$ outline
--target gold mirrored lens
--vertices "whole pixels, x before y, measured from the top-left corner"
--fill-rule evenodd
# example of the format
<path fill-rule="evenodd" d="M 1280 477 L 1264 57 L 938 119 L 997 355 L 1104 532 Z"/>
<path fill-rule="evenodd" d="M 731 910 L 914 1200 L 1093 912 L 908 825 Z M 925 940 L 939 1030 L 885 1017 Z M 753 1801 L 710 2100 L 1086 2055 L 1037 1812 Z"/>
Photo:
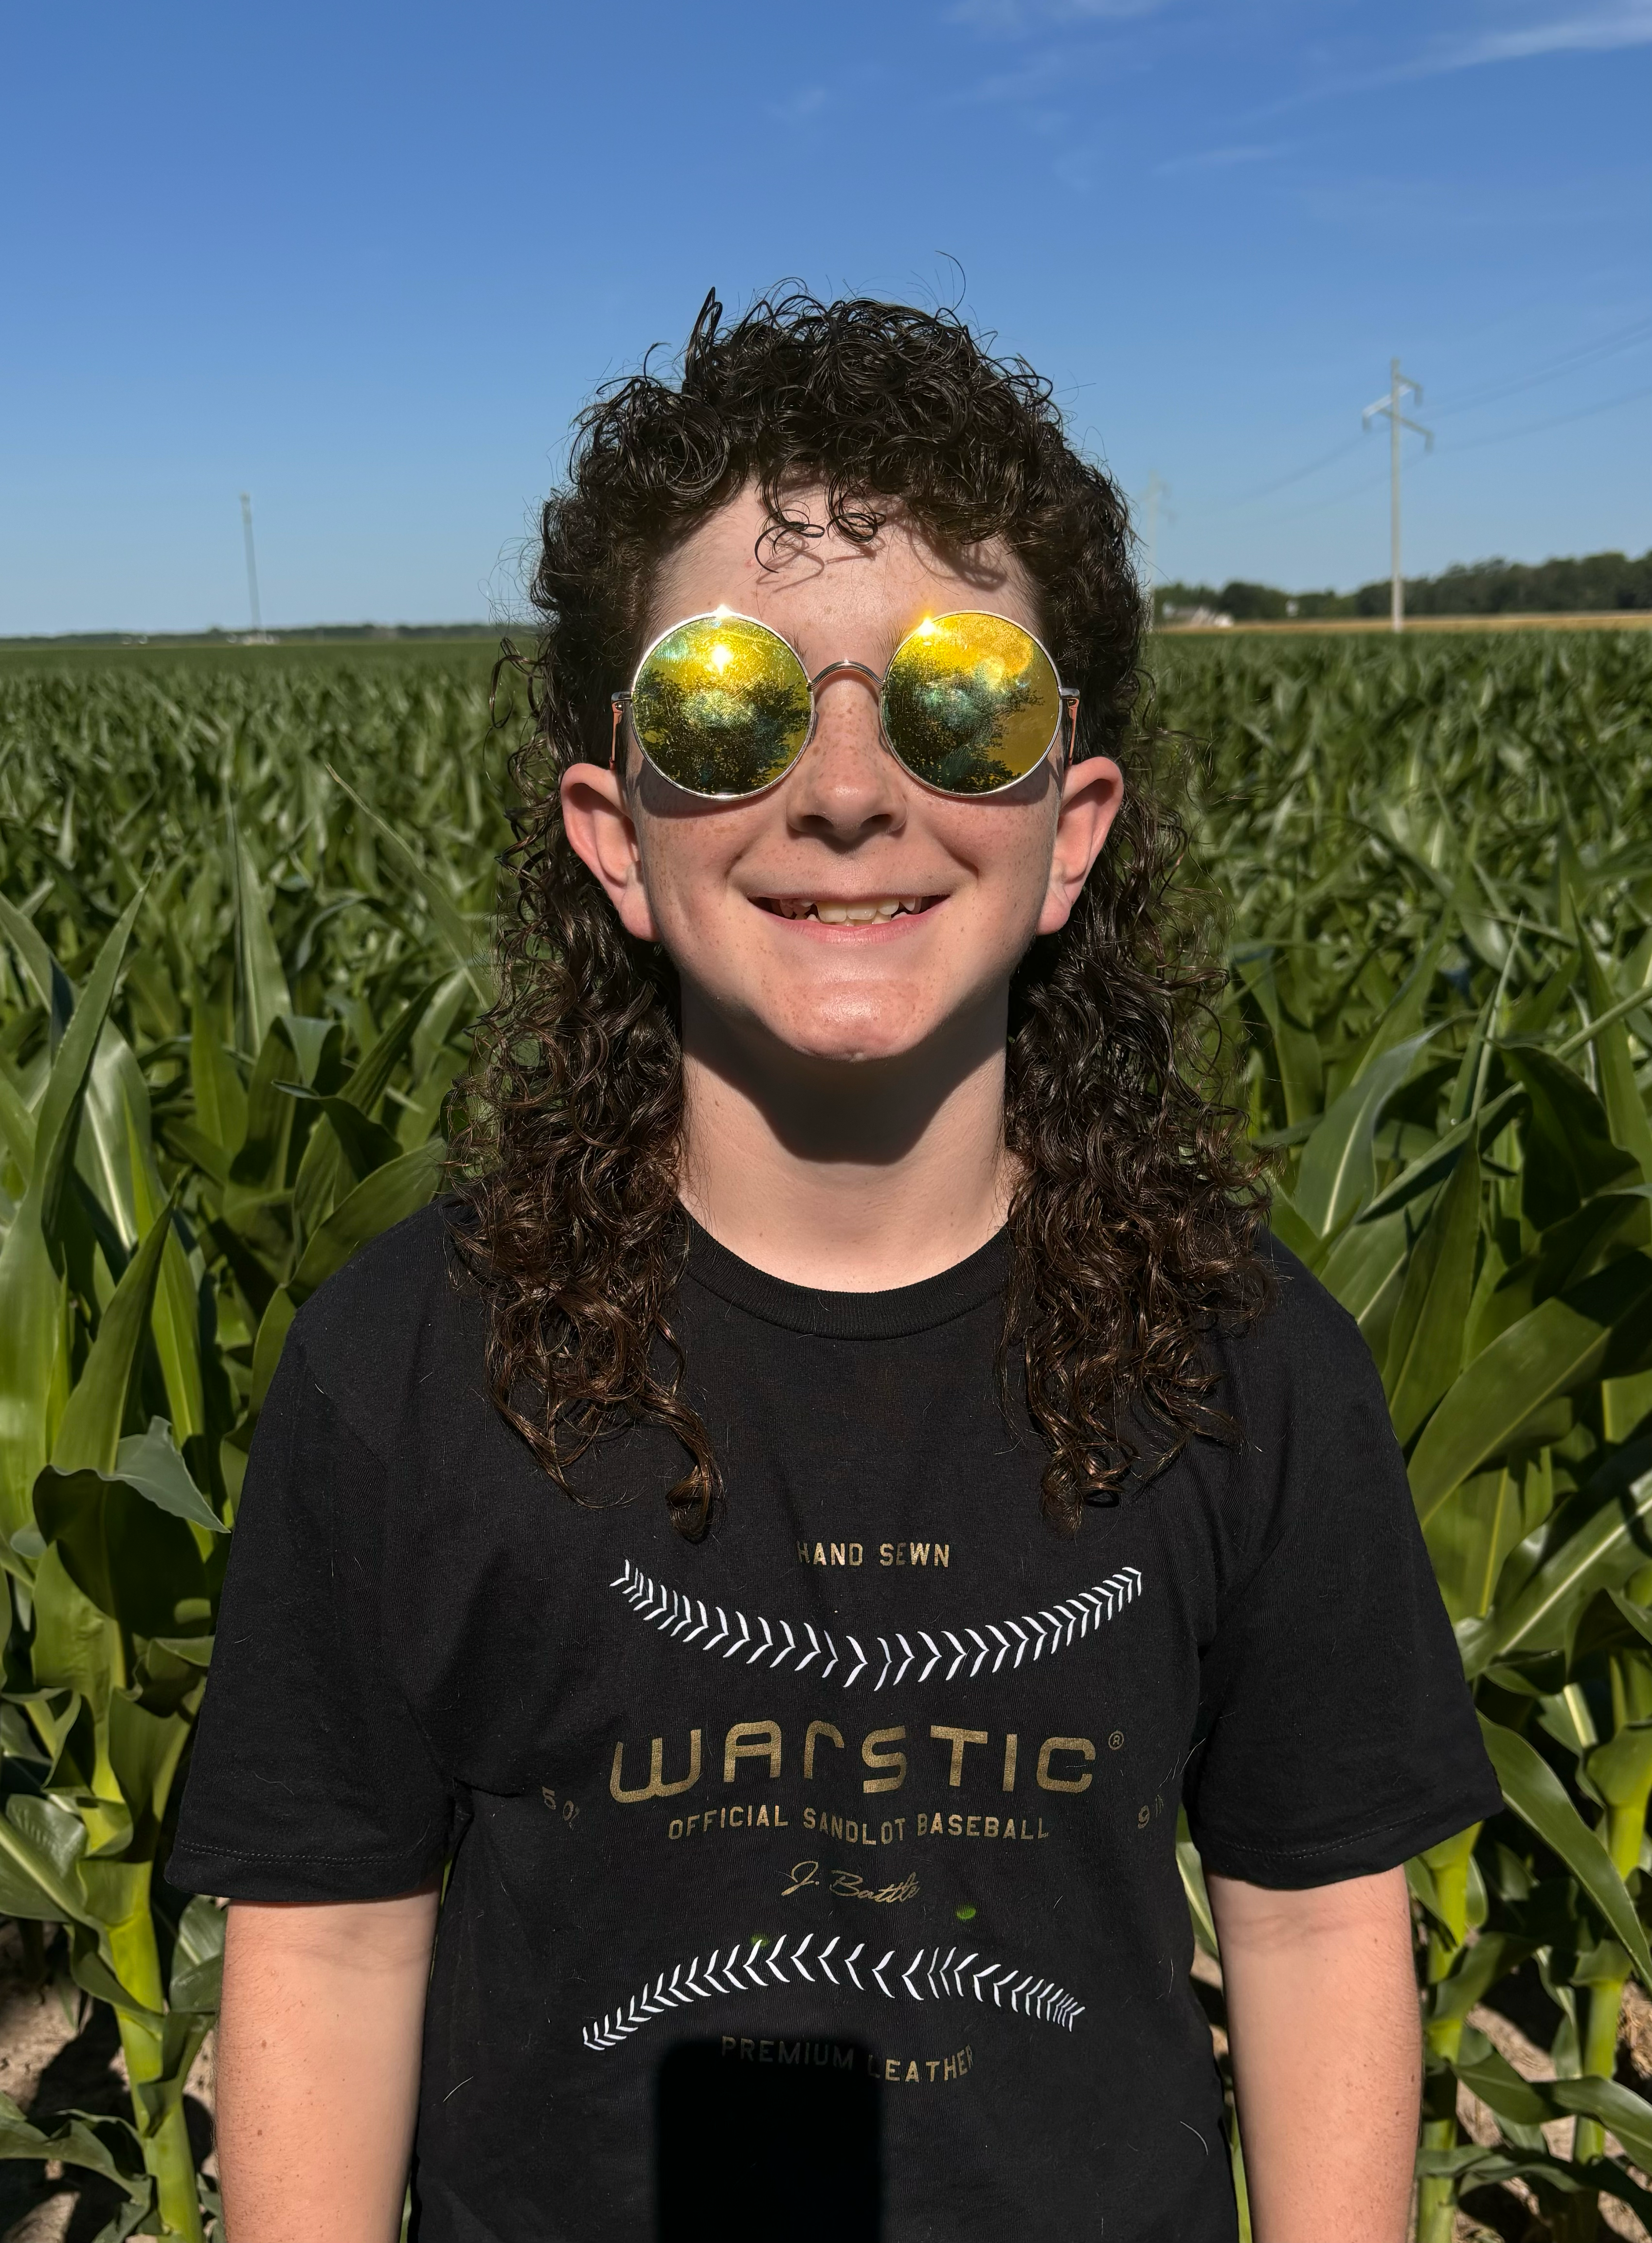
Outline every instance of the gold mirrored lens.
<path fill-rule="evenodd" d="M 1037 765 L 1056 735 L 1062 709 L 1058 679 L 1049 657 L 1028 632 L 1008 620 L 985 612 L 968 611 L 927 619 L 899 647 L 882 688 L 884 725 L 892 748 L 914 775 L 940 790 L 960 794 L 985 793 L 1012 785 Z"/>
<path fill-rule="evenodd" d="M 785 641 L 760 624 L 736 616 L 708 616 L 690 619 L 671 630 L 648 652 L 634 684 L 630 707 L 635 731 L 651 761 L 676 785 L 702 795 L 728 797 L 752 794 L 778 779 L 795 759 L 808 737 L 812 709 L 808 679 L 797 656 Z"/>

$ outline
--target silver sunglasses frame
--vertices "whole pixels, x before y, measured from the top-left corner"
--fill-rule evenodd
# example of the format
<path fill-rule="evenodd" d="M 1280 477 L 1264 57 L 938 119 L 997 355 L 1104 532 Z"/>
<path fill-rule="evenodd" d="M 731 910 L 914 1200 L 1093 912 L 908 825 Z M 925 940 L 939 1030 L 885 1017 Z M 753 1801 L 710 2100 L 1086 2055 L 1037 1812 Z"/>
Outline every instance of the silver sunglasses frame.
<path fill-rule="evenodd" d="M 952 801 L 988 800 L 1022 785 L 1045 765 L 1059 744 L 1064 769 L 1075 744 L 1080 695 L 1062 684 L 1054 658 L 1040 639 L 1016 619 L 986 610 L 955 610 L 926 620 L 937 623 L 958 616 L 981 616 L 1023 631 L 1043 655 L 1056 682 L 1059 708 L 1055 728 L 1041 756 L 1025 772 L 997 787 L 966 791 L 938 787 L 907 765 L 891 741 L 885 716 L 884 690 L 889 671 L 907 643 L 924 626 L 917 625 L 900 641 L 881 676 L 863 663 L 846 657 L 834 660 L 812 676 L 804 670 L 811 697 L 811 717 L 806 737 L 783 770 L 761 786 L 746 791 L 713 792 L 690 787 L 664 771 L 646 749 L 631 715 L 632 698 L 644 667 L 663 642 L 690 623 L 713 620 L 745 623 L 769 634 L 789 650 L 803 670 L 802 658 L 790 641 L 768 623 L 723 607 L 684 616 L 666 628 L 645 648 L 636 666 L 630 688 L 610 697 L 613 717 L 609 768 L 620 769 L 619 744 L 622 725 L 648 765 L 666 785 L 697 799 L 732 802 L 750 801 L 783 784 L 793 772 L 813 743 L 819 724 L 819 690 L 823 682 L 842 672 L 858 673 L 877 690 L 880 743 L 913 784 Z"/>

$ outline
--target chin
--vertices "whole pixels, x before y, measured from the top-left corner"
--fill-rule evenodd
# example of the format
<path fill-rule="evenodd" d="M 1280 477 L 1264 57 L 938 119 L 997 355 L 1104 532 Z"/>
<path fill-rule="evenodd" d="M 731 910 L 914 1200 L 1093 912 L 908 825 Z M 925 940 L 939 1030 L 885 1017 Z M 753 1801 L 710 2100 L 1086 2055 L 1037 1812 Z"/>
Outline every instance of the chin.
<path fill-rule="evenodd" d="M 852 1018 L 829 1017 L 771 1019 L 766 1025 L 778 1041 L 800 1057 L 820 1061 L 860 1066 L 901 1058 L 925 1042 L 927 1024 L 914 1020 L 909 1013 L 895 1018 L 860 1014 Z"/>

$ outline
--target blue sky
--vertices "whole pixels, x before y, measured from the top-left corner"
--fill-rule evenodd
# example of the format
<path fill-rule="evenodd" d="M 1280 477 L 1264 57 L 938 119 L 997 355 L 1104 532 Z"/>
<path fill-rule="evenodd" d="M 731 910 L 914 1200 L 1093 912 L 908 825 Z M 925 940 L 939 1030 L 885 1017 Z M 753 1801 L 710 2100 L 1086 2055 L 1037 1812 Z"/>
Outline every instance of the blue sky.
<path fill-rule="evenodd" d="M 397 0 L 27 8 L 10 0 L 0 51 L 0 633 L 246 624 L 238 493 L 254 494 L 266 621 L 436 620 L 519 613 L 523 546 L 581 401 L 657 341 L 678 346 L 708 285 L 734 306 L 775 280 L 961 306 L 1052 378 L 1077 433 L 1136 493 L 1156 474 L 1170 487 L 1156 551 L 1161 576 L 1347 585 L 1386 573 L 1386 444 L 1359 422 L 1400 353 L 1439 443 L 1407 461 L 1407 566 L 1652 545 L 1652 0 L 836 0 L 836 5 Z"/>

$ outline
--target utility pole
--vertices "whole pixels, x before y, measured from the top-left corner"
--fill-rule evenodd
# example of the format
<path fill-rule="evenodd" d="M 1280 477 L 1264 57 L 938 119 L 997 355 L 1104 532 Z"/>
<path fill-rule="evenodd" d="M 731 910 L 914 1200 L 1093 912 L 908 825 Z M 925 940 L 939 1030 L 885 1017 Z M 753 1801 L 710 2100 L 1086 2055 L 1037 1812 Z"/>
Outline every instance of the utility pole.
<path fill-rule="evenodd" d="M 1373 419 L 1385 414 L 1391 422 L 1391 629 L 1397 634 L 1404 630 L 1404 593 L 1401 557 L 1401 431 L 1407 428 L 1424 436 L 1427 451 L 1433 451 L 1433 434 L 1405 417 L 1401 409 L 1404 394 L 1407 390 L 1419 405 L 1423 398 L 1421 386 L 1402 374 L 1399 359 L 1391 359 L 1391 387 L 1388 394 L 1364 409 L 1362 427 L 1368 429 Z"/>
<path fill-rule="evenodd" d="M 251 494 L 242 492 L 240 500 L 251 623 L 251 633 L 254 641 L 263 639 L 253 522 Z"/>
<path fill-rule="evenodd" d="M 1156 625 L 1156 542 L 1160 502 L 1169 493 L 1170 487 L 1162 481 L 1156 469 L 1150 473 L 1143 497 L 1147 517 L 1146 547 L 1147 556 L 1147 587 L 1150 628 Z"/>

